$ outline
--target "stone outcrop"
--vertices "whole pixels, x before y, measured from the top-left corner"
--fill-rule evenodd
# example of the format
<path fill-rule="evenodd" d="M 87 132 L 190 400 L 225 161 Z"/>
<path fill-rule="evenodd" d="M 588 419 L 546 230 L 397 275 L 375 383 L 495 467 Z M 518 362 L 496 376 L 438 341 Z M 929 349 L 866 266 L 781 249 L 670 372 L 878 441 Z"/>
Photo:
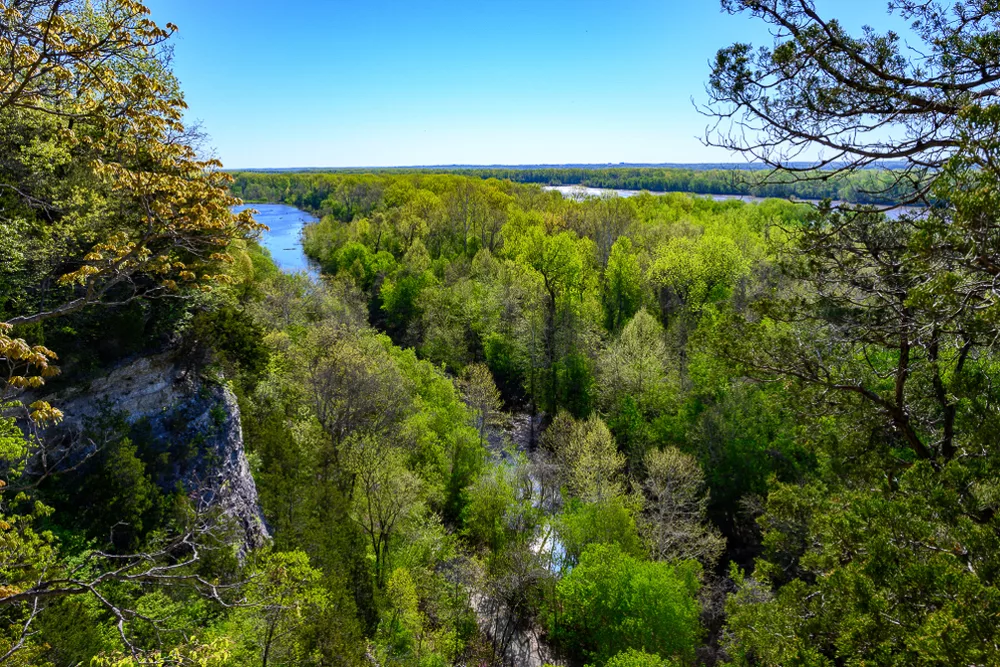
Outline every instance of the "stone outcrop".
<path fill-rule="evenodd" d="M 139 359 L 119 366 L 104 376 L 46 398 L 65 413 L 66 418 L 58 428 L 66 433 L 82 432 L 87 421 L 103 414 L 119 414 L 143 432 L 143 438 L 169 462 L 157 475 L 156 483 L 169 492 L 179 485 L 203 507 L 210 506 L 235 521 L 242 533 L 242 551 L 260 546 L 271 537 L 259 507 L 257 491 L 245 453 L 239 408 L 235 394 L 222 382 L 203 378 L 168 353 Z"/>

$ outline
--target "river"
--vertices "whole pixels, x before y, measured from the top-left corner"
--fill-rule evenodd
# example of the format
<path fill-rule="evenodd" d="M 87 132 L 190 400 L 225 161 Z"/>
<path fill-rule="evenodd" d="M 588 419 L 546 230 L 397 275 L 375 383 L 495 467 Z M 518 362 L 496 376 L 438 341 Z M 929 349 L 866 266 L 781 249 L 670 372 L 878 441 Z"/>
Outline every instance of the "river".
<path fill-rule="evenodd" d="M 542 186 L 543 191 L 558 191 L 563 197 L 578 200 L 594 197 L 616 196 L 623 197 L 630 197 L 635 196 L 647 191 L 637 190 L 587 187 L 579 185 L 560 185 L 556 186 Z M 722 201 L 737 200 L 748 203 L 764 202 L 767 198 L 745 195 L 706 194 L 690 193 L 680 193 L 694 196 L 711 198 L 716 201 Z M 819 203 L 819 200 L 799 200 L 800 203 Z M 671 193 L 650 192 L 651 195 L 656 196 Z"/>
<path fill-rule="evenodd" d="M 319 274 L 318 267 L 307 258 L 302 247 L 302 230 L 304 226 L 319 221 L 315 217 L 306 212 L 291 206 L 280 204 L 250 204 L 234 208 L 234 212 L 249 208 L 258 211 L 254 218 L 260 223 L 267 225 L 269 230 L 262 233 L 259 243 L 270 252 L 272 258 L 281 270 L 289 273 L 306 272 L 317 278 Z"/>
<path fill-rule="evenodd" d="M 633 197 L 645 191 L 636 190 L 595 188 L 576 185 L 561 185 L 557 186 L 542 186 L 543 190 L 560 192 L 564 197 L 579 201 L 587 198 L 612 196 L 627 197 Z M 738 200 L 747 203 L 759 203 L 767 200 L 767 198 L 745 195 L 733 195 L 682 193 L 693 196 L 710 198 L 716 201 Z M 905 213 L 921 210 L 916 207 L 900 207 L 884 212 L 891 219 L 897 219 Z M 802 199 L 795 201 L 799 203 L 817 205 L 821 201 Z M 834 206 L 846 203 L 839 201 L 833 201 Z M 668 193 L 650 192 L 655 196 Z"/>

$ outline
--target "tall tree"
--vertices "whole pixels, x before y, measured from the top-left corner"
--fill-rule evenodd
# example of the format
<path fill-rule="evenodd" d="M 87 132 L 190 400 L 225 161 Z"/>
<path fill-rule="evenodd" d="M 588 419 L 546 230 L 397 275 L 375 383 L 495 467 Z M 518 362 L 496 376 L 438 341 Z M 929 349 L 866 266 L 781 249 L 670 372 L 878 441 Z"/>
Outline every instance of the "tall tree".
<path fill-rule="evenodd" d="M 911 201 L 927 198 L 932 182 L 924 177 L 967 148 L 970 134 L 986 141 L 986 135 L 975 130 L 993 105 L 1000 69 L 996 53 L 996 8 L 986 0 L 952 4 L 938 1 L 891 0 L 888 10 L 910 25 L 906 32 L 868 30 L 852 36 L 840 21 L 822 15 L 811 0 L 722 0 L 722 8 L 732 14 L 746 13 L 768 25 L 775 37 L 772 45 L 757 48 L 742 42 L 718 51 L 707 87 L 709 101 L 705 112 L 718 121 L 706 139 L 803 179 L 820 179 L 889 161 L 903 162 L 905 169 L 894 172 L 889 184 L 907 183 Z M 816 155 L 824 171 L 814 170 Z"/>
<path fill-rule="evenodd" d="M 642 273 L 637 256 L 633 249 L 633 242 L 627 237 L 622 237 L 615 241 L 611 248 L 604 274 L 604 290 L 603 297 L 605 312 L 605 326 L 609 331 L 618 332 L 641 306 L 643 294 Z"/>
<path fill-rule="evenodd" d="M 995 143 L 998 18 L 996 3 L 890 2 L 890 11 L 910 22 L 911 51 L 901 35 L 869 29 L 852 37 L 838 21 L 822 17 L 810 0 L 723 0 L 725 10 L 749 13 L 773 27 L 774 45 L 756 51 L 742 43 L 719 51 L 709 85 L 713 111 L 724 121 L 723 132 L 709 139 L 767 161 L 777 178 L 823 178 L 890 160 L 903 162 L 881 185 L 907 186 L 910 200 L 933 204 L 927 211 L 893 220 L 867 210 L 820 208 L 782 250 L 782 274 L 768 298 L 726 321 L 724 351 L 757 379 L 793 386 L 813 419 L 814 448 L 826 459 L 819 484 L 780 486 L 771 492 L 759 522 L 764 534 L 764 555 L 729 604 L 730 651 L 739 664 L 830 664 L 866 661 L 902 664 L 980 664 L 997 660 L 996 629 L 981 622 L 999 598 L 994 547 L 1000 531 L 992 488 L 1000 460 L 990 434 L 1000 425 L 993 344 L 997 332 L 991 284 L 999 274 L 994 206 L 1000 192 Z M 826 171 L 805 170 L 791 161 L 817 152 Z"/>
<path fill-rule="evenodd" d="M 500 393 L 495 384 L 491 373 L 488 367 L 482 364 L 472 364 L 467 366 L 460 381 L 460 385 L 465 400 L 473 414 L 474 423 L 479 434 L 480 446 L 484 446 L 487 442 L 487 434 L 490 429 L 499 427 L 504 424 L 506 416 L 503 412 L 503 406 Z"/>

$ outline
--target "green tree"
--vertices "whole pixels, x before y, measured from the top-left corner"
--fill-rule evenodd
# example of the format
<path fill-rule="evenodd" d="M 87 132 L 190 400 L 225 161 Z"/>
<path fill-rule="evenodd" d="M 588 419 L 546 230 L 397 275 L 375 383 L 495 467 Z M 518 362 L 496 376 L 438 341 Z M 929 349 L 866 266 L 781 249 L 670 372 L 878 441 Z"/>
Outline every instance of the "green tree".
<path fill-rule="evenodd" d="M 633 649 L 666 656 L 683 664 L 693 664 L 694 652 L 702 632 L 699 619 L 700 607 L 698 600 L 700 568 L 693 560 L 672 565 L 660 562 L 645 562 L 629 556 L 613 545 L 593 545 L 584 551 L 578 565 L 557 584 L 558 609 L 553 612 L 550 622 L 552 635 L 574 660 L 604 664 L 618 653 Z"/>
<path fill-rule="evenodd" d="M 569 502 L 562 513 L 556 517 L 555 526 L 562 548 L 565 565 L 574 566 L 578 563 L 582 555 L 590 545 L 601 544 L 614 545 L 624 553 L 639 558 L 647 556 L 647 549 L 640 535 L 636 519 L 637 510 L 635 503 L 624 497 L 613 497 L 585 503 L 574 499 Z"/>
<path fill-rule="evenodd" d="M 353 441 L 344 466 L 354 477 L 354 506 L 353 516 L 367 537 L 373 558 L 376 584 L 380 587 L 384 587 L 390 568 L 390 557 L 395 538 L 408 520 L 413 519 L 422 512 L 420 479 L 406 467 L 402 452 L 381 440 L 367 438 Z"/>
<path fill-rule="evenodd" d="M 542 226 L 528 221 L 521 229 L 511 229 L 505 236 L 505 250 L 519 263 L 532 269 L 540 276 L 545 296 L 544 306 L 545 318 L 542 340 L 544 367 L 547 378 L 544 384 L 543 405 L 553 412 L 560 404 L 559 398 L 564 388 L 560 385 L 561 374 L 554 368 L 564 355 L 560 353 L 557 337 L 560 332 L 560 315 L 571 324 L 564 332 L 569 335 L 563 347 L 569 353 L 574 352 L 572 338 L 579 315 L 578 309 L 584 302 L 584 296 L 590 286 L 594 250 L 592 240 L 578 238 L 570 232 L 548 234 Z"/>
<path fill-rule="evenodd" d="M 622 496 L 625 488 L 622 475 L 625 461 L 624 456 L 619 453 L 609 429 L 596 414 L 585 420 L 577 420 L 565 412 L 560 412 L 544 435 L 543 444 L 555 457 L 561 468 L 566 491 L 571 496 L 587 502 L 592 502 Z"/>
<path fill-rule="evenodd" d="M 500 393 L 495 384 L 491 373 L 488 367 L 482 364 L 472 364 L 464 370 L 460 384 L 465 399 L 473 415 L 474 423 L 479 435 L 480 446 L 485 446 L 488 432 L 504 425 L 507 416 L 502 411 L 503 406 Z"/>
<path fill-rule="evenodd" d="M 516 471 L 505 465 L 493 465 L 484 470 L 466 490 L 467 498 L 463 512 L 462 521 L 465 532 L 472 544 L 486 546 L 491 554 L 498 554 L 527 527 L 519 519 L 526 509 L 519 495 L 519 481 L 516 476 Z"/>
<path fill-rule="evenodd" d="M 709 302 L 719 298 L 717 290 L 730 289 L 748 272 L 749 264 L 738 245 L 729 237 L 718 235 L 705 235 L 699 238 L 677 237 L 658 248 L 656 257 L 650 268 L 650 279 L 656 284 L 661 286 L 661 303 L 668 304 L 664 310 L 669 314 L 671 301 L 678 300 L 681 308 L 697 313 Z"/>
<path fill-rule="evenodd" d="M 354 614 L 354 608 L 339 582 L 325 582 L 322 573 L 311 566 L 308 556 L 302 552 L 269 552 L 255 555 L 256 561 L 247 568 L 246 602 L 217 628 L 234 642 L 230 664 L 254 664 L 263 667 L 324 664 L 323 654 L 331 652 L 329 646 L 317 645 L 312 638 L 317 631 L 325 635 L 325 641 L 334 647 L 335 654 L 343 664 L 360 664 L 362 654 L 360 629 Z"/>
<path fill-rule="evenodd" d="M 630 649 L 617 654 L 604 663 L 605 667 L 670 667 L 675 663 L 658 655 L 648 653 L 634 649 Z"/>
<path fill-rule="evenodd" d="M 988 664 L 996 659 L 997 628 L 988 621 L 1000 606 L 1000 596 L 986 573 L 996 567 L 994 546 L 997 542 L 995 526 L 971 520 L 941 521 L 942 514 L 963 515 L 959 494 L 945 487 L 929 463 L 917 463 L 891 485 L 835 492 L 822 486 L 783 486 L 770 493 L 766 513 L 759 519 L 764 533 L 765 554 L 751 578 L 735 571 L 738 591 L 727 603 L 730 643 L 728 650 L 737 665 L 814 665 L 855 664 L 866 661 L 889 665 L 936 664 Z M 967 474 L 954 467 L 949 473 L 971 481 Z M 974 494 L 992 494 L 984 486 Z"/>
<path fill-rule="evenodd" d="M 664 328 L 644 309 L 640 309 L 624 328 L 617 340 L 612 342 L 603 352 L 599 360 L 603 404 L 612 410 L 627 397 L 634 399 L 643 414 L 653 415 L 665 408 L 677 390 L 676 368 L 677 364 L 666 344 Z"/>
<path fill-rule="evenodd" d="M 732 335 L 725 353 L 758 378 L 785 382 L 814 416 L 811 443 L 825 461 L 817 484 L 773 489 L 759 522 L 764 532 L 764 554 L 729 605 L 732 651 L 743 664 L 969 664 L 996 661 L 992 631 L 980 622 L 997 596 L 992 557 L 997 526 L 990 493 L 997 470 L 995 446 L 981 435 L 996 429 L 992 340 L 996 333 L 992 298 L 981 289 L 997 275 L 995 219 L 986 213 L 997 201 L 995 76 L 991 45 L 997 38 L 997 9 L 989 3 L 892 2 L 888 7 L 911 26 L 911 39 L 869 28 L 853 37 L 840 22 L 823 17 L 810 2 L 725 1 L 728 12 L 745 12 L 773 26 L 773 45 L 759 49 L 740 43 L 718 52 L 709 85 L 713 112 L 734 120 L 742 131 L 711 138 L 780 168 L 770 179 L 808 180 L 861 169 L 884 160 L 901 160 L 901 167 L 869 182 L 876 195 L 896 187 L 903 200 L 934 204 L 926 213 L 891 220 L 872 211 L 824 206 L 794 236 L 782 256 L 783 279 L 771 297 L 725 324 Z M 802 173 L 788 160 L 821 147 L 830 171 Z"/>
<path fill-rule="evenodd" d="M 610 254 L 604 274 L 604 291 L 603 298 L 605 314 L 605 326 L 609 332 L 617 332 L 631 319 L 639 309 L 642 302 L 643 290 L 642 273 L 637 256 L 633 251 L 632 241 L 627 237 L 620 237 L 611 247 Z"/>

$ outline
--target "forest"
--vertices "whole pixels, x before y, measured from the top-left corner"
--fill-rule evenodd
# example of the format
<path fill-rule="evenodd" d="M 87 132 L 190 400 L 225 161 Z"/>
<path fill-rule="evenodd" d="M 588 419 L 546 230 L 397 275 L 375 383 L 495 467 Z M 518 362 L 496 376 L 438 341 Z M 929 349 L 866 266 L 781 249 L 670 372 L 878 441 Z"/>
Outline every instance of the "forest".
<path fill-rule="evenodd" d="M 697 192 L 727 175 L 609 169 L 593 173 L 411 170 L 331 173 L 226 172 L 184 117 L 186 102 L 170 67 L 172 24 L 156 25 L 140 2 L 0 1 L 0 553 L 0 665 L 45 667 L 542 665 L 588 667 L 999 665 L 1000 496 L 998 315 L 1000 164 L 996 9 L 992 3 L 895 3 L 929 47 L 919 63 L 899 41 L 872 30 L 854 38 L 806 2 L 723 1 L 723 9 L 771 25 L 776 44 L 756 50 L 740 43 L 720 50 L 708 76 L 709 109 L 736 126 L 710 139 L 765 166 L 762 202 L 720 201 L 681 192 L 572 200 L 538 185 L 553 182 Z M 302 240 L 318 274 L 281 272 L 261 242 L 266 231 L 242 201 L 290 204 L 317 214 Z M 789 164 L 789 147 L 818 141 L 836 153 L 828 184 Z M 933 206 L 888 217 L 874 193 L 890 191 Z M 821 203 L 787 201 L 809 192 Z"/>
<path fill-rule="evenodd" d="M 908 180 L 901 180 L 887 168 L 872 168 L 845 174 L 834 165 L 824 170 L 809 170 L 804 174 L 789 174 L 767 170 L 636 167 L 579 168 L 575 167 L 510 167 L 484 168 L 444 167 L 432 170 L 406 169 L 352 170 L 310 170 L 283 173 L 260 170 L 233 173 L 236 183 L 235 190 L 243 200 L 250 202 L 267 202 L 282 201 L 317 211 L 343 176 L 359 177 L 373 173 L 387 176 L 420 173 L 447 173 L 483 179 L 508 180 L 517 183 L 535 183 L 541 185 L 577 185 L 585 187 L 667 193 L 680 192 L 704 195 L 748 196 L 819 201 L 828 199 L 862 205 L 929 204 L 916 195 L 924 174 L 916 176 L 917 185 Z"/>

